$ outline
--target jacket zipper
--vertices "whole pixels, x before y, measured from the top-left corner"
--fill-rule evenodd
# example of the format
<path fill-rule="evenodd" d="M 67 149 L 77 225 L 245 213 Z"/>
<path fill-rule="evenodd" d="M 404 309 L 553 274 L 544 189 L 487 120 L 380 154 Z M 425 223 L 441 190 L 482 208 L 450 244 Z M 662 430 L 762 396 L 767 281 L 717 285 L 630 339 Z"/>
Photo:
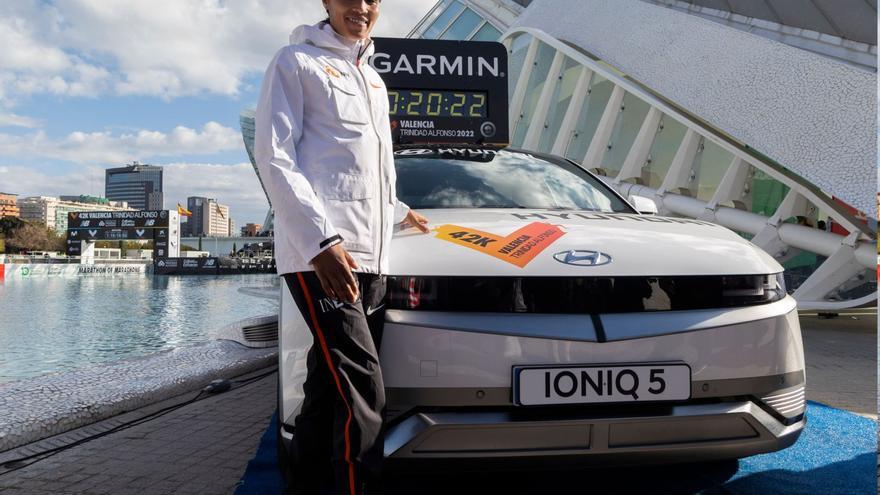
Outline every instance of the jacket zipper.
<path fill-rule="evenodd" d="M 380 217 L 380 227 L 378 243 L 377 274 L 382 276 L 381 264 L 385 233 L 384 221 L 387 208 L 384 201 L 384 169 L 382 161 L 383 155 L 383 147 L 381 135 L 377 129 L 373 113 L 372 100 L 370 92 L 369 84 L 361 69 L 361 55 L 368 49 L 369 44 L 357 53 L 355 67 L 361 78 L 369 109 L 371 126 L 377 138 L 379 153 L 378 157 L 379 169 L 380 189 L 379 193 L 380 201 L 379 205 Z M 367 42 L 372 44 L 372 39 Z"/>

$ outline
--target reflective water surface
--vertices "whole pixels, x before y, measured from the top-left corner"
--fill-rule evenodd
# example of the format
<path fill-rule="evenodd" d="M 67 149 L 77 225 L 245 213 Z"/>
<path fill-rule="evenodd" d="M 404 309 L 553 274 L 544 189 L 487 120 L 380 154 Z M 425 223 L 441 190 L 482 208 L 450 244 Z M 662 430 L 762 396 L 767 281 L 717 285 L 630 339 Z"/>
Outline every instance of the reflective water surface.
<path fill-rule="evenodd" d="M 271 287 L 278 285 L 278 277 L 270 274 L 248 275 L 198 276 L 142 276 L 54 278 L 0 281 L 0 383 L 130 357 L 147 355 L 159 351 L 209 341 L 215 329 L 244 318 L 277 313 L 277 299 L 258 296 L 272 293 Z"/>

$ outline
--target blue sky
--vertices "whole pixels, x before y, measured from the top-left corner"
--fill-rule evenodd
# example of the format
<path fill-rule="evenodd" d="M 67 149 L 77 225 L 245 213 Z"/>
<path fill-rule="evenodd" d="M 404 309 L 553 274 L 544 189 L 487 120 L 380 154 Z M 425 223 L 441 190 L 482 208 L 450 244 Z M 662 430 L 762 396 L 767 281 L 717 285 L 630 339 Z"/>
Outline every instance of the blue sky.
<path fill-rule="evenodd" d="M 22 195 L 103 194 L 104 169 L 136 161 L 165 166 L 165 208 L 171 208 L 191 195 L 210 196 L 229 206 L 238 227 L 250 222 L 262 223 L 268 206 L 244 150 L 237 118 L 242 109 L 255 105 L 264 68 L 295 26 L 318 21 L 324 16 L 320 0 L 16 0 L 0 3 L 0 103 L 0 191 Z M 404 36 L 436 1 L 432 0 L 384 0 L 375 36 Z"/>

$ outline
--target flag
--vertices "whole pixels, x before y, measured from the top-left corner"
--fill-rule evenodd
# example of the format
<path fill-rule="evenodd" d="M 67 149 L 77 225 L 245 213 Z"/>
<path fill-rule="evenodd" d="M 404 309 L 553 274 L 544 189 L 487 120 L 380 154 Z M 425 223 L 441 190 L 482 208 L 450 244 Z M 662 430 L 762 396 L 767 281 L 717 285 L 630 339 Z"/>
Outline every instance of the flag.
<path fill-rule="evenodd" d="M 183 215 L 188 217 L 192 216 L 192 213 L 181 205 L 179 202 L 177 205 L 177 210 L 180 215 Z"/>

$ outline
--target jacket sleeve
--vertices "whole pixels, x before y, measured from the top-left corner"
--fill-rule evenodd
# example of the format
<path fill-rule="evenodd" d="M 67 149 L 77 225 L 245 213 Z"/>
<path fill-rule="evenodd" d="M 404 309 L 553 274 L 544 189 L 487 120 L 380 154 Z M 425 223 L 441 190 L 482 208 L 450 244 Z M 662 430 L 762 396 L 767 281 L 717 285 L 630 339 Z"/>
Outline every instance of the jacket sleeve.
<path fill-rule="evenodd" d="M 406 217 L 410 210 L 409 206 L 399 200 L 395 196 L 394 201 L 394 218 L 393 223 L 397 224 L 402 222 Z"/>
<path fill-rule="evenodd" d="M 293 234 L 288 236 L 294 248 L 307 263 L 318 254 L 333 245 L 333 240 L 339 238 L 311 184 L 297 163 L 296 147 L 302 135 L 303 123 L 303 90 L 300 78 L 300 67 L 294 54 L 286 47 L 279 51 L 269 65 L 264 77 L 255 115 L 255 131 L 254 158 L 275 212 L 276 230 L 284 229 Z"/>

